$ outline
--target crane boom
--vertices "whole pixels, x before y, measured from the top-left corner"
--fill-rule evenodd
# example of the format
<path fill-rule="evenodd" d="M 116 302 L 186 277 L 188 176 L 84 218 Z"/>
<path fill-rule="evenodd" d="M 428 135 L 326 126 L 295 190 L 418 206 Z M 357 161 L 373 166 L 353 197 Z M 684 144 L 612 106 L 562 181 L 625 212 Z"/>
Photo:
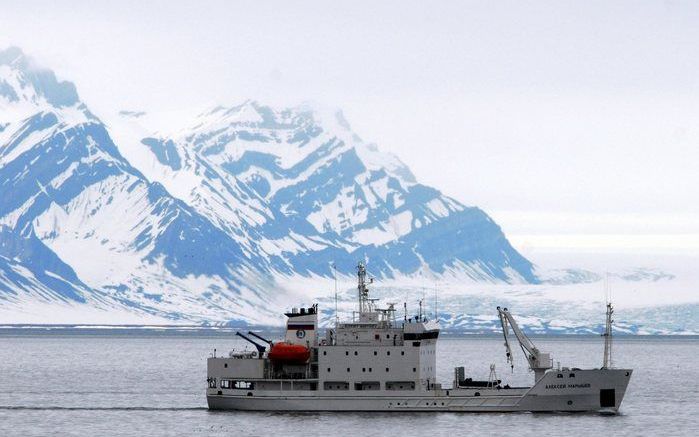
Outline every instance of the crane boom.
<path fill-rule="evenodd" d="M 507 360 L 513 369 L 514 363 L 508 336 L 509 330 L 511 329 L 518 341 L 527 359 L 530 369 L 535 372 L 535 379 L 539 379 L 548 369 L 552 368 L 552 361 L 549 353 L 545 353 L 541 352 L 519 327 L 516 321 L 507 308 L 497 307 L 498 312 L 502 327 L 505 341 Z"/>
<path fill-rule="evenodd" d="M 514 366 L 513 357 L 508 335 L 509 331 L 507 318 L 504 316 L 500 310 L 500 307 L 498 307 L 498 313 L 499 317 L 503 330 L 504 344 L 506 349 L 506 353 L 507 361 L 510 364 L 512 372 L 514 371 Z"/>

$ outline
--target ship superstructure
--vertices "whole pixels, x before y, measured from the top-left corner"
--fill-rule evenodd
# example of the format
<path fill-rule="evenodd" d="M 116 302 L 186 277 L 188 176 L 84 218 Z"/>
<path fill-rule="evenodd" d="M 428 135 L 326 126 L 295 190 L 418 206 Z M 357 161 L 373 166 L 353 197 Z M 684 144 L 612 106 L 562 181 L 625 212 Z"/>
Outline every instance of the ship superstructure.
<path fill-rule="evenodd" d="M 349 320 L 319 332 L 317 305 L 288 311 L 284 341 L 272 342 L 253 332 L 236 333 L 255 346 L 256 351 L 231 352 L 227 357 L 209 357 L 207 365 L 207 400 L 210 409 L 264 410 L 269 411 L 514 411 L 588 411 L 617 412 L 632 372 L 628 369 L 615 369 L 604 366 L 600 369 L 554 368 L 549 354 L 541 352 L 523 332 L 507 309 L 497 308 L 502 323 L 508 360 L 512 362 L 509 334 L 511 329 L 525 353 L 534 376 L 534 385 L 530 387 L 511 387 L 498 379 L 491 366 L 491 377 L 485 381 L 476 381 L 466 377 L 464 367 L 456 367 L 451 387 L 443 387 L 436 379 L 436 358 L 440 324 L 421 313 L 408 317 L 407 312 L 397 321 L 394 303 L 380 309 L 376 299 L 370 298 L 365 265 L 360 262 L 357 268 L 357 310 Z"/>

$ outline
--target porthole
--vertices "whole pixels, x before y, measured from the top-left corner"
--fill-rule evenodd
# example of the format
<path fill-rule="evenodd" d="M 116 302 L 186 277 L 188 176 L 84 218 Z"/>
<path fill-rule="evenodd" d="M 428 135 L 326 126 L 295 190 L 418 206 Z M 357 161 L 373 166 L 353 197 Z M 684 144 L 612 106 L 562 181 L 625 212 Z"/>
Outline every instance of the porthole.
<path fill-rule="evenodd" d="M 366 370 L 366 368 L 362 368 L 362 372 L 365 372 Z"/>
<path fill-rule="evenodd" d="M 349 351 L 344 352 L 346 353 L 346 357 L 347 356 L 349 355 Z"/>
<path fill-rule="evenodd" d="M 389 368 L 388 367 L 385 369 L 387 373 L 388 371 L 389 373 Z"/>
<path fill-rule="evenodd" d="M 405 355 L 405 352 L 403 351 L 401 351 L 401 355 Z"/>
<path fill-rule="evenodd" d="M 356 351 L 354 351 L 354 355 L 357 356 L 358 354 L 358 352 Z"/>
<path fill-rule="evenodd" d="M 327 368 L 327 372 L 331 372 L 331 368 Z"/>
<path fill-rule="evenodd" d="M 387 351 L 387 356 L 390 356 L 390 351 Z"/>
<path fill-rule="evenodd" d="M 567 406 L 568 404 L 569 406 L 573 404 L 573 401 L 572 400 L 568 400 L 567 402 Z"/>
<path fill-rule="evenodd" d="M 327 355 L 327 351 L 323 351 L 323 354 L 324 356 Z"/>
<path fill-rule="evenodd" d="M 224 368 L 227 368 L 228 366 L 228 364 L 226 363 L 224 363 Z"/>
<path fill-rule="evenodd" d="M 375 351 L 373 352 L 374 356 L 377 356 L 377 351 Z"/>
<path fill-rule="evenodd" d="M 350 372 L 350 368 L 347 368 L 347 372 Z"/>
<path fill-rule="evenodd" d="M 480 392 L 475 392 L 475 395 L 473 396 L 479 397 L 480 396 Z"/>

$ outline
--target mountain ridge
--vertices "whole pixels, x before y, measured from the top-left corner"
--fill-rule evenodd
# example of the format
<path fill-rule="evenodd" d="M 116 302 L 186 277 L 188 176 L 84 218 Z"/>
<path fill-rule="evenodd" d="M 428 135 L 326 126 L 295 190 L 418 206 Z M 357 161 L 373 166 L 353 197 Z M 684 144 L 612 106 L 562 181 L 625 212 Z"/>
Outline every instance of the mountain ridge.
<path fill-rule="evenodd" d="M 251 100 L 235 106 L 218 106 L 172 132 L 156 131 L 140 124 L 148 114 L 124 112 L 104 122 L 89 111 L 72 83 L 58 80 L 52 71 L 38 67 L 14 47 L 0 53 L 0 305 L 18 301 L 25 294 L 46 303 L 56 299 L 67 305 L 88 305 L 179 321 L 272 320 L 280 302 L 292 296 L 274 278 L 296 275 L 331 278 L 333 264 L 350 269 L 358 259 L 368 260 L 375 275 L 386 278 L 423 274 L 459 274 L 466 281 L 537 283 L 534 267 L 511 246 L 499 226 L 481 209 L 466 206 L 419 182 L 399 159 L 360 139 L 340 111 L 323 112 L 306 106 L 273 108 Z"/>

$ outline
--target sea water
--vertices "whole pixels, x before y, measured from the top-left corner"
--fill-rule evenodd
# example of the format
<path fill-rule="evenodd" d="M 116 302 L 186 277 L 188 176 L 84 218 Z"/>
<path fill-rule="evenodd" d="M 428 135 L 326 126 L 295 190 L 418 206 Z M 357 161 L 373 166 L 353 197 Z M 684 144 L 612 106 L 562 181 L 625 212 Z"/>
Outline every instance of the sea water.
<path fill-rule="evenodd" d="M 618 416 L 603 416 L 595 414 L 469 413 L 303 413 L 213 412 L 206 409 L 206 359 L 216 347 L 218 354 L 226 354 L 232 349 L 242 350 L 247 346 L 230 332 L 134 330 L 41 330 L 24 328 L 0 330 L 0 436 L 69 436 L 252 435 L 256 436 L 319 435 L 356 435 L 433 436 L 437 435 L 576 436 L 699 436 L 699 338 L 660 338 L 616 337 L 614 343 L 614 365 L 633 368 L 634 373 Z M 505 363 L 502 339 L 495 336 L 476 337 L 472 336 L 451 337 L 444 335 L 438 346 L 438 377 L 445 386 L 452 384 L 454 366 L 463 365 L 474 379 L 488 379 L 490 363 L 495 363 L 499 379 L 512 385 L 530 385 L 532 378 L 518 349 L 514 371 Z M 552 353 L 554 360 L 571 367 L 599 367 L 602 359 L 602 339 L 597 337 L 562 336 L 534 339 L 539 348 Z"/>

